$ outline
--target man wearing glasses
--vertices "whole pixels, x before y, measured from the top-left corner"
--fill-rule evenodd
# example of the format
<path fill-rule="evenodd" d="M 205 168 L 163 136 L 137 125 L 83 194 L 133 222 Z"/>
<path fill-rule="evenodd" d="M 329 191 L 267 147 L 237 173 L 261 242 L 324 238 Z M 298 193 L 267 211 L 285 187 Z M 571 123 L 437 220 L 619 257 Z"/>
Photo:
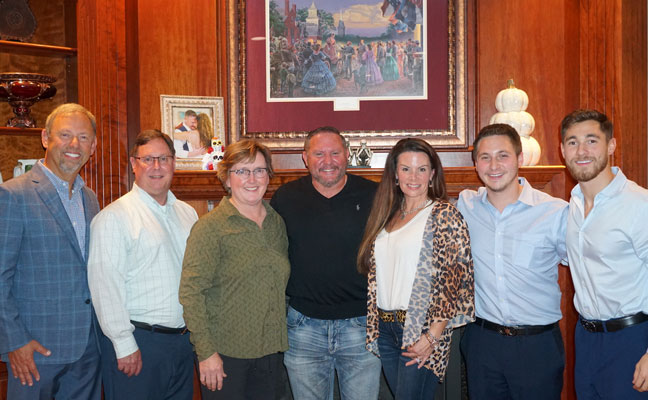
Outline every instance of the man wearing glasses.
<path fill-rule="evenodd" d="M 341 399 L 363 400 L 378 399 L 381 361 L 365 349 L 367 300 L 367 279 L 357 272 L 356 257 L 376 188 L 376 183 L 346 173 L 348 154 L 344 139 L 335 127 L 321 127 L 309 133 L 304 144 L 303 160 L 311 174 L 282 186 L 273 197 L 271 205 L 284 219 L 288 233 L 291 274 L 286 291 L 290 299 L 287 317 L 289 350 L 284 354 L 284 360 L 295 399 L 332 399 L 335 370 L 339 379 Z"/>
<path fill-rule="evenodd" d="M 97 215 L 91 225 L 91 241 L 88 268 L 88 277 L 94 305 L 103 333 L 99 340 L 101 345 L 103 382 L 106 400 L 134 398 L 156 398 L 191 399 L 193 394 L 194 356 L 178 296 L 183 257 L 188 235 L 197 218 L 196 211 L 186 203 L 176 199 L 170 189 L 175 166 L 175 152 L 172 140 L 165 134 L 156 130 L 147 130 L 139 134 L 131 151 L 130 161 L 135 177 L 135 183 L 131 191 L 108 206 Z"/>

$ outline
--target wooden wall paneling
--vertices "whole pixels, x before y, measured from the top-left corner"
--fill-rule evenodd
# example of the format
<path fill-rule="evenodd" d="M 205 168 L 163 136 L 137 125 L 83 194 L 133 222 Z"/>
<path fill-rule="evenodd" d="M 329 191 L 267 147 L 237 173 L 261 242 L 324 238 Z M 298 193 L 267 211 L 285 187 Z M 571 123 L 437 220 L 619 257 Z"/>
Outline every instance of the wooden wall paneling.
<path fill-rule="evenodd" d="M 578 12 L 578 3 L 573 0 L 524 1 L 510 0 L 479 0 L 477 6 L 478 96 L 477 103 L 479 128 L 487 125 L 490 118 L 496 111 L 494 102 L 498 92 L 506 87 L 507 79 L 514 78 L 517 87 L 526 91 L 529 97 L 528 112 L 532 114 L 536 123 L 533 135 L 543 147 L 539 165 L 560 165 L 559 141 L 557 126 L 566 110 L 577 106 L 575 95 L 568 92 L 577 88 L 571 81 L 577 79 L 578 73 L 573 62 L 565 62 L 565 53 L 569 51 L 574 44 L 566 39 L 566 34 L 573 32 L 567 26 Z"/>
<path fill-rule="evenodd" d="M 582 108 L 593 108 L 606 113 L 615 125 L 614 135 L 617 141 L 617 149 L 613 158 L 613 164 L 621 167 L 629 178 L 644 186 L 647 184 L 646 91 L 646 2 L 640 1 L 605 0 L 606 1 L 580 0 L 580 103 Z"/>
<path fill-rule="evenodd" d="M 18 159 L 39 159 L 44 157 L 44 149 L 43 149 L 40 136 L 21 136 L 23 135 L 10 136 L 0 135 L 0 173 L 4 181 L 13 178 L 13 169 L 16 164 Z"/>
<path fill-rule="evenodd" d="M 178 1 L 156 0 L 139 0 L 138 4 L 139 72 L 140 98 L 140 121 L 141 129 L 160 128 L 161 123 L 160 106 L 160 95 L 219 96 L 222 77 L 219 73 L 223 56 L 219 55 L 221 39 L 217 38 L 217 32 L 222 31 L 222 2 L 211 0 Z M 217 8 L 219 17 L 217 21 Z"/>
<path fill-rule="evenodd" d="M 97 194 L 101 207 L 105 206 L 128 191 L 127 126 L 126 38 L 125 0 L 106 2 L 98 0 L 77 0 L 77 28 L 79 84 L 79 102 L 95 114 L 97 121 L 97 151 L 83 169 L 83 175 L 87 183 Z"/>
<path fill-rule="evenodd" d="M 7 387 L 8 375 L 7 366 L 4 362 L 0 362 L 0 400 L 5 400 L 7 399 L 6 394 L 7 396 Z"/>
<path fill-rule="evenodd" d="M 620 33 L 622 48 L 620 52 L 621 74 L 620 93 L 617 99 L 619 103 L 616 108 L 619 112 L 620 118 L 615 118 L 615 124 L 620 132 L 621 146 L 621 151 L 617 151 L 618 165 L 625 170 L 630 178 L 645 187 L 648 183 L 647 168 L 647 117 L 646 112 L 647 108 L 646 91 L 647 80 L 646 57 L 647 44 L 646 33 L 646 1 L 622 1 L 621 6 L 621 17 L 622 25 Z"/>

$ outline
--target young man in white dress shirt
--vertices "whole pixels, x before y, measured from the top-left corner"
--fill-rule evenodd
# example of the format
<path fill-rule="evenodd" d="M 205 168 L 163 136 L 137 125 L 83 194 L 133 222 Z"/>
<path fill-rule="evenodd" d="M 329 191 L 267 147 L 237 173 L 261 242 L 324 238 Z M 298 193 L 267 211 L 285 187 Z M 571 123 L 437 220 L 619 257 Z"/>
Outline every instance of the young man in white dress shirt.
<path fill-rule="evenodd" d="M 575 333 L 576 354 L 575 383 L 578 399 L 624 399 L 647 398 L 648 382 L 648 265 L 648 191 L 627 179 L 619 168 L 611 167 L 609 157 L 615 152 L 616 142 L 613 136 L 613 126 L 606 115 L 594 110 L 577 110 L 566 116 L 561 123 L 561 149 L 567 168 L 578 183 L 571 192 L 566 240 L 570 267 L 575 289 L 574 305 L 580 316 Z"/>
<path fill-rule="evenodd" d="M 474 399 L 560 399 L 563 382 L 564 360 L 564 348 L 558 322 L 562 317 L 560 307 L 561 293 L 558 284 L 558 263 L 566 257 L 565 240 L 565 221 L 568 203 L 533 188 L 525 179 L 518 176 L 518 168 L 522 165 L 523 157 L 520 138 L 514 128 L 503 123 L 483 127 L 474 143 L 473 156 L 477 173 L 485 186 L 476 191 L 466 189 L 460 193 L 457 205 L 469 227 L 475 275 L 475 302 L 476 322 L 468 325 L 463 336 L 461 346 L 466 363 L 469 394 Z"/>
<path fill-rule="evenodd" d="M 194 355 L 183 318 L 183 309 L 178 297 L 182 263 L 188 235 L 197 218 L 196 211 L 186 203 L 176 199 L 169 189 L 175 166 L 173 141 L 161 131 L 149 130 L 139 134 L 132 150 L 130 160 L 135 177 L 135 184 L 131 191 L 106 207 L 92 221 L 88 273 L 90 289 L 98 319 L 105 336 L 101 336 L 103 386 L 106 400 L 143 399 L 191 399 L 193 394 Z"/>

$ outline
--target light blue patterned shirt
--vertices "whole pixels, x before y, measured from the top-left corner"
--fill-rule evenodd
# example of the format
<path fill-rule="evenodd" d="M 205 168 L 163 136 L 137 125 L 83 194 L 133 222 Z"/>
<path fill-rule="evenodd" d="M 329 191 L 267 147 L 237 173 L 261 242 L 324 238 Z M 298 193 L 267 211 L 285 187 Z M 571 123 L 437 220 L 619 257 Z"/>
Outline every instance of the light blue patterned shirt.
<path fill-rule="evenodd" d="M 457 207 L 463 215 L 469 228 L 475 275 L 475 310 L 478 317 L 506 326 L 521 325 L 546 325 L 560 320 L 562 316 L 560 309 L 561 292 L 558 283 L 558 263 L 566 259 L 565 231 L 568 206 L 566 202 L 535 189 L 523 178 L 518 178 L 523 188 L 517 202 L 507 205 L 501 214 L 488 200 L 486 188 L 482 187 L 477 191 L 465 190 L 460 193 Z"/>
<path fill-rule="evenodd" d="M 84 259 L 87 259 L 86 248 L 86 223 L 82 191 L 81 189 L 85 186 L 83 179 L 77 174 L 72 189 L 72 196 L 70 199 L 69 183 L 56 175 L 48 168 L 44 165 L 44 159 L 38 160 L 46 175 L 55 188 L 75 231 L 78 243 Z"/>

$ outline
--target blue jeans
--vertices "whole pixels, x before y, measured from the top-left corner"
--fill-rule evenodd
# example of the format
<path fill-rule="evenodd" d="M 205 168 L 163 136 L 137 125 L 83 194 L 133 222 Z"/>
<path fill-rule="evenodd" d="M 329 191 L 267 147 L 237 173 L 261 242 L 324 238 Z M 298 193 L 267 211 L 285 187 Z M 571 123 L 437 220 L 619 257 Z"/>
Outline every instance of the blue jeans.
<path fill-rule="evenodd" d="M 396 400 L 423 399 L 433 399 L 440 379 L 430 370 L 424 367 L 419 369 L 417 364 L 408 366 L 404 365 L 412 359 L 402 355 L 403 351 L 402 346 L 403 325 L 398 322 L 383 322 L 382 319 L 379 323 L 379 333 L 378 344 L 382 365 L 388 385 Z"/>
<path fill-rule="evenodd" d="M 365 348 L 366 332 L 366 317 L 335 320 L 325 320 L 309 318 L 289 306 L 287 318 L 289 349 L 284 355 L 284 362 L 286 366 L 293 395 L 295 400 L 333 400 L 335 370 L 337 372 L 340 388 L 340 395 L 343 400 L 377 400 L 380 382 L 380 360 Z"/>

